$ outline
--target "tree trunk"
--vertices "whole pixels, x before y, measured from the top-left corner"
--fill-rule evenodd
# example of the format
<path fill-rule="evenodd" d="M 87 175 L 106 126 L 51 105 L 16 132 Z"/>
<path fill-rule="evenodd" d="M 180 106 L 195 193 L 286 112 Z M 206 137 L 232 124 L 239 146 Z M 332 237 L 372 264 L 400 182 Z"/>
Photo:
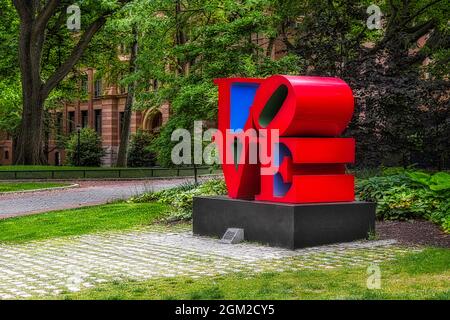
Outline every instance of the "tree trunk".
<path fill-rule="evenodd" d="M 184 25 L 184 21 L 182 19 L 182 14 L 183 8 L 180 0 L 175 0 L 175 18 L 176 30 L 176 34 L 175 45 L 180 46 L 186 44 L 187 40 L 187 36 Z M 177 58 L 177 68 L 176 72 L 181 74 L 181 75 L 185 76 L 189 74 L 190 63 L 184 59 L 181 61 Z"/>
<path fill-rule="evenodd" d="M 135 87 L 135 83 L 131 82 L 128 86 L 128 92 L 125 107 L 122 125 L 121 129 L 120 142 L 117 159 L 116 166 L 119 167 L 127 167 L 127 158 L 130 132 L 130 128 Z M 131 53 L 130 57 L 129 66 L 130 76 L 136 72 L 136 60 L 138 48 L 138 33 L 136 27 L 137 26 L 133 26 L 133 37 L 134 37 L 131 49 Z"/>
<path fill-rule="evenodd" d="M 33 164 L 45 164 L 46 161 L 43 149 L 43 132 L 42 128 L 43 108 L 43 102 L 38 100 L 34 101 L 24 101 L 23 106 L 23 111 L 21 123 L 14 151 L 14 163 L 26 165 Z"/>
<path fill-rule="evenodd" d="M 19 42 L 19 63 L 21 72 L 22 94 L 23 105 L 22 116 L 14 152 L 13 159 L 15 164 L 45 164 L 45 157 L 43 151 L 43 106 L 45 98 L 42 93 L 42 81 L 40 76 L 41 68 L 41 56 L 42 44 L 44 40 L 44 34 L 38 34 L 36 23 L 36 19 L 30 14 L 24 10 L 24 4 L 17 0 L 16 6 L 21 18 Z"/>

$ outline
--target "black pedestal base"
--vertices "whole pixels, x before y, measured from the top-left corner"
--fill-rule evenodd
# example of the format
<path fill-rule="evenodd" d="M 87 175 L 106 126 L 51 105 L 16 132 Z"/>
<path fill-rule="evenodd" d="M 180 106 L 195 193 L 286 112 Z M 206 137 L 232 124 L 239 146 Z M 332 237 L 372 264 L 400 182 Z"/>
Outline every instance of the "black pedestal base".
<path fill-rule="evenodd" d="M 193 233 L 197 235 L 219 237 L 223 235 L 228 228 L 240 228 L 244 229 L 245 240 L 257 242 L 268 245 L 293 249 L 332 243 L 347 242 L 367 238 L 369 233 L 375 231 L 375 214 L 376 204 L 367 202 L 318 203 L 310 204 L 289 204 L 231 199 L 227 197 L 195 197 L 194 201 L 193 216 Z"/>

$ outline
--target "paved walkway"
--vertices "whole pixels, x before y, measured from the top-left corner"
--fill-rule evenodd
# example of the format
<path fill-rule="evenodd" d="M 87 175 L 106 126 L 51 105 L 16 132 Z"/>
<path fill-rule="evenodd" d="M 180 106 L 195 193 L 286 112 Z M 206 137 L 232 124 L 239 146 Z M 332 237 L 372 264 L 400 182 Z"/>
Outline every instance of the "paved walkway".
<path fill-rule="evenodd" d="M 0 195 L 0 219 L 15 216 L 56 210 L 73 208 L 106 203 L 114 200 L 123 199 L 148 191 L 161 189 L 175 186 L 187 180 L 183 179 L 168 179 L 164 180 L 160 180 L 101 182 L 96 182 L 92 183 L 82 182 L 80 188 L 75 188 L 63 190 L 46 191 L 31 193 Z"/>
<path fill-rule="evenodd" d="M 144 229 L 121 232 L 97 234 L 30 242 L 24 244 L 10 245 L 0 244 L 0 299 L 30 298 L 36 296 L 48 296 L 88 288 L 107 281 L 132 279 L 137 280 L 166 277 L 185 276 L 196 278 L 236 272 L 247 272 L 251 273 L 267 271 L 277 272 L 286 270 L 323 269 L 347 266 L 364 266 L 392 259 L 397 255 L 412 250 L 396 246 L 394 241 L 389 240 L 366 242 L 357 242 L 311 248 L 293 251 L 247 243 L 235 245 L 221 244 L 218 240 L 193 236 L 186 226 L 181 230 L 169 232 L 148 227 Z"/>

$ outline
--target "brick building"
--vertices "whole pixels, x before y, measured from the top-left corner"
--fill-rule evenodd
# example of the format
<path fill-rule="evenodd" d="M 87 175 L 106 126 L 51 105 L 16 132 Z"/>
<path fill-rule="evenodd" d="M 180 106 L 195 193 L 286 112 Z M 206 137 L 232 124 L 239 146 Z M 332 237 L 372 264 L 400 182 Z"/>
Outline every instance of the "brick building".
<path fill-rule="evenodd" d="M 65 150 L 57 145 L 55 138 L 56 134 L 69 135 L 76 131 L 77 126 L 94 128 L 102 138 L 102 144 L 106 154 L 102 161 L 103 165 L 109 166 L 115 163 L 117 155 L 120 139 L 121 122 L 124 112 L 125 103 L 127 94 L 123 89 L 115 85 L 105 86 L 104 81 L 95 78 L 95 70 L 91 69 L 86 69 L 82 84 L 82 88 L 86 93 L 87 99 L 64 104 L 61 109 L 52 114 L 56 129 L 50 136 L 47 149 L 48 159 L 48 163 L 52 165 L 60 165 L 64 164 L 65 158 Z M 131 135 L 140 129 L 153 133 L 157 133 L 162 125 L 168 121 L 170 109 L 168 102 L 158 108 L 144 111 L 133 111 L 131 122 Z M 0 133 L 0 165 L 8 165 L 12 163 L 12 141 L 9 135 Z"/>

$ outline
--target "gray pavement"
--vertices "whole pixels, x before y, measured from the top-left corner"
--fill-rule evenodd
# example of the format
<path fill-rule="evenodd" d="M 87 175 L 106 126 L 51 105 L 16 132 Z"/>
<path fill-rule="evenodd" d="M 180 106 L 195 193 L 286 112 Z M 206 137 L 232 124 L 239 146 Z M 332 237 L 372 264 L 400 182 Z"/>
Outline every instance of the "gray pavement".
<path fill-rule="evenodd" d="M 209 277 L 238 272 L 248 273 L 330 269 L 344 267 L 358 266 L 365 267 L 394 259 L 399 255 L 414 251 L 414 249 L 396 246 L 394 241 L 389 240 L 379 241 L 357 242 L 302 249 L 294 251 L 263 246 L 252 243 L 233 245 L 221 244 L 217 239 L 192 236 L 189 225 L 178 230 L 158 230 L 153 227 L 133 230 L 52 239 L 41 241 L 33 241 L 21 244 L 0 244 L 0 299 L 23 299 L 41 296 L 49 296 L 94 287 L 103 282 L 126 280 L 142 281 L 147 279 L 183 276 L 195 278 Z"/>
<path fill-rule="evenodd" d="M 155 191 L 175 186 L 187 180 L 184 179 L 170 179 L 168 180 L 147 180 L 107 182 L 104 183 L 98 182 L 91 184 L 82 183 L 79 188 L 75 188 L 62 190 L 46 191 L 31 193 L 0 195 L 0 219 L 16 216 L 65 209 L 101 204 L 110 202 L 116 200 L 124 199 L 149 191 Z"/>

